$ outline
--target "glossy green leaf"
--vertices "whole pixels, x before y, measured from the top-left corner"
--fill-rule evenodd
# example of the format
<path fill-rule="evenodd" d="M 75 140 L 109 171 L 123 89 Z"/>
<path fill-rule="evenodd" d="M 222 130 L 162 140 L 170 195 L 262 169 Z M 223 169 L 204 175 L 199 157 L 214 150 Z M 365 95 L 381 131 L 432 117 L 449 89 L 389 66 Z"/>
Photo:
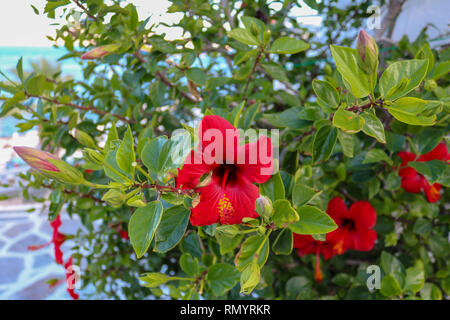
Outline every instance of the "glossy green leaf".
<path fill-rule="evenodd" d="M 270 52 L 280 54 L 294 54 L 303 51 L 307 50 L 310 47 L 308 43 L 307 43 L 302 40 L 289 37 L 280 37 L 274 41 L 270 49 Z"/>
<path fill-rule="evenodd" d="M 158 252 L 164 253 L 172 249 L 179 243 L 183 236 L 187 227 L 189 221 L 190 211 L 183 206 L 181 205 L 171 207 L 165 210 L 155 236 L 155 246 L 154 250 Z"/>
<path fill-rule="evenodd" d="M 291 229 L 294 233 L 310 235 L 311 234 L 322 234 L 330 232 L 336 229 L 337 226 L 333 219 L 326 213 L 315 207 L 309 205 L 305 205 L 297 209 L 300 219 L 295 223 L 289 225 L 289 229 Z"/>
<path fill-rule="evenodd" d="M 314 136 L 313 147 L 313 162 L 324 161 L 330 157 L 337 140 L 337 129 L 329 125 L 321 126 Z"/>
<path fill-rule="evenodd" d="M 232 265 L 224 263 L 215 264 L 209 268 L 206 278 L 214 295 L 217 296 L 221 296 L 234 287 L 237 283 L 239 281 L 240 275 L 239 271 Z"/>

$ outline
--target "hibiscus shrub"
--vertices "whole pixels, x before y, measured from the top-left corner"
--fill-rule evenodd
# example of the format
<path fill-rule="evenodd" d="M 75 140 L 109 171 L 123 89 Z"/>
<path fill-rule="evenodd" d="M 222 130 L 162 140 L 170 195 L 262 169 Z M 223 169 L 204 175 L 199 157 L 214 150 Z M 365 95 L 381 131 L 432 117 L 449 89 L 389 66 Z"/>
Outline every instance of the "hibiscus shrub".
<path fill-rule="evenodd" d="M 321 39 L 297 22 L 291 10 L 297 1 L 286 1 L 276 10 L 265 1 L 173 1 L 168 11 L 182 16 L 177 26 L 185 32 L 180 40 L 168 40 L 153 31 L 157 26 L 139 18 L 134 4 L 89 0 L 85 1 L 48 1 L 43 12 L 49 19 L 64 18 L 53 40 L 68 51 L 61 59 L 76 59 L 83 69 L 83 79 L 63 78 L 61 74 L 24 73 L 21 60 L 17 65 L 17 78 L 8 78 L 1 85 L 3 103 L 0 115 L 17 117 L 21 132 L 38 127 L 43 151 L 19 146 L 14 150 L 33 169 L 20 175 L 24 198 L 30 198 L 29 188 L 50 188 L 48 212 L 55 233 L 50 243 L 55 246 L 56 262 L 67 267 L 79 264 L 82 286 L 94 285 L 97 297 L 199 299 L 281 298 L 286 299 L 443 299 L 450 289 L 449 248 L 449 215 L 444 210 L 449 197 L 449 156 L 447 145 L 449 102 L 449 49 L 431 49 L 424 33 L 414 42 L 404 39 L 393 50 L 377 44 L 364 30 L 359 32 L 357 43 L 352 46 L 351 35 L 357 33 L 365 15 L 365 5 L 342 11 L 327 3 L 306 2 L 333 19 L 324 23 L 325 33 Z M 59 233 L 60 214 L 79 218 L 83 226 L 74 236 Z M 70 237 L 75 245 L 65 253 L 60 246 Z M 345 29 L 349 38 L 339 34 Z M 71 296 L 78 297 L 71 286 Z M 34 250 L 43 245 L 31 244 Z"/>

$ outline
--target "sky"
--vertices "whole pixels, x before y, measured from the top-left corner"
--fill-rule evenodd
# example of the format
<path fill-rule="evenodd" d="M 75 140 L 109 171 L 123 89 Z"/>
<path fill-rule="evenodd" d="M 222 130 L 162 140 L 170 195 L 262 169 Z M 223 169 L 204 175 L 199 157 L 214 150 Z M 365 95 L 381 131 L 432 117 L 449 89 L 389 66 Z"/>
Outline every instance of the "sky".
<path fill-rule="evenodd" d="M 51 46 L 53 43 L 45 37 L 47 35 L 54 36 L 56 27 L 49 25 L 56 20 L 50 20 L 42 13 L 46 3 L 46 0 L 2 0 L 0 6 L 0 46 Z M 167 23 L 173 23 L 180 19 L 181 13 L 174 13 L 170 14 L 166 13 L 167 9 L 170 5 L 169 1 L 165 0 L 131 0 L 137 7 L 140 19 L 144 19 L 152 14 L 151 23 L 157 23 L 163 21 Z M 305 5 L 301 8 L 297 8 L 293 13 L 299 16 L 303 22 L 308 24 L 319 25 L 321 21 L 314 10 Z M 168 40 L 180 37 L 181 33 L 181 29 L 159 26 L 157 32 L 166 32 Z M 34 5 L 39 10 L 40 14 L 36 15 L 30 5 Z"/>

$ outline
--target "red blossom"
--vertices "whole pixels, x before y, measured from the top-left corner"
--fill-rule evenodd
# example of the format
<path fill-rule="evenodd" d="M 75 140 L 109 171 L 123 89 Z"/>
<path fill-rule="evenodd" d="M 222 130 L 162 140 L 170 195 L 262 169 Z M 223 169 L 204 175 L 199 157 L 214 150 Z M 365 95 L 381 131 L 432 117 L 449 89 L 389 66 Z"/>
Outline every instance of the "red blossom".
<path fill-rule="evenodd" d="M 327 235 L 327 239 L 335 243 L 333 248 L 337 254 L 342 254 L 348 250 L 369 251 L 372 249 L 377 238 L 377 233 L 372 229 L 376 223 L 376 210 L 366 201 L 359 201 L 352 204 L 348 211 L 344 201 L 340 197 L 335 197 L 329 202 L 327 212 L 334 220 L 338 227 L 339 228 Z"/>
<path fill-rule="evenodd" d="M 333 248 L 334 248 L 335 243 L 328 240 L 328 234 L 324 241 L 315 240 L 312 236 L 308 235 L 302 235 L 294 233 L 294 242 L 293 247 L 297 249 L 298 255 L 302 257 L 308 254 L 315 254 L 316 256 L 315 273 L 314 277 L 316 282 L 320 283 L 323 279 L 323 275 L 321 271 L 320 264 L 320 254 L 327 260 L 336 254 Z"/>
<path fill-rule="evenodd" d="M 446 162 L 450 160 L 450 156 L 445 141 L 436 146 L 433 150 L 423 155 L 419 156 L 413 153 L 404 151 L 398 153 L 398 155 L 402 160 L 401 167 L 398 173 L 402 179 L 401 186 L 404 190 L 410 193 L 417 193 L 424 192 L 429 202 L 437 202 L 441 196 L 440 192 L 441 186 L 439 183 L 430 184 L 423 175 L 419 174 L 414 168 L 408 166 L 409 161 L 426 162 L 433 160 L 440 160 Z"/>
<path fill-rule="evenodd" d="M 79 299 L 79 295 L 78 294 L 74 292 L 74 288 L 76 281 L 76 273 L 73 267 L 72 262 L 72 257 L 70 257 L 64 265 L 66 272 L 67 291 L 74 300 L 78 300 Z"/>
<path fill-rule="evenodd" d="M 34 251 L 48 246 L 53 243 L 54 247 L 54 251 L 55 259 L 58 264 L 63 264 L 63 253 L 61 249 L 61 245 L 65 242 L 66 238 L 66 236 L 58 231 L 61 224 L 60 216 L 58 215 L 56 219 L 50 223 L 51 227 L 53 228 L 53 232 L 52 239 L 50 242 L 44 244 L 38 245 L 32 245 L 28 246 L 28 250 Z"/>
<path fill-rule="evenodd" d="M 183 188 L 194 189 L 200 193 L 200 201 L 191 211 L 190 221 L 193 226 L 210 225 L 215 223 L 228 224 L 240 224 L 244 217 L 257 218 L 258 214 L 255 210 L 255 201 L 259 196 L 259 188 L 252 183 L 263 183 L 270 179 L 273 167 L 272 142 L 267 136 L 261 136 L 257 142 L 246 144 L 239 147 L 239 131 L 227 121 L 219 116 L 210 115 L 203 118 L 199 129 L 200 142 L 197 151 L 191 151 L 177 177 L 177 188 Z M 212 173 L 210 182 L 198 188 L 201 177 L 210 173 Z"/>

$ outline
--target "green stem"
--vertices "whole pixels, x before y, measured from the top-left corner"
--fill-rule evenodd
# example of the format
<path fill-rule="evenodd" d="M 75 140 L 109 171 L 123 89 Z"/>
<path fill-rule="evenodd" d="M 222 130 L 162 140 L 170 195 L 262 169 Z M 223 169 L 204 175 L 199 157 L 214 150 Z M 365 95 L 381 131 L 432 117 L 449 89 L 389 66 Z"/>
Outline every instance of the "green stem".
<path fill-rule="evenodd" d="M 136 163 L 136 168 L 152 183 L 154 183 L 154 181 L 146 171 L 141 167 L 137 164 Z"/>
<path fill-rule="evenodd" d="M 86 180 L 84 180 L 83 184 L 90 187 L 97 188 L 110 188 L 112 187 L 108 185 L 96 184 Z"/>

